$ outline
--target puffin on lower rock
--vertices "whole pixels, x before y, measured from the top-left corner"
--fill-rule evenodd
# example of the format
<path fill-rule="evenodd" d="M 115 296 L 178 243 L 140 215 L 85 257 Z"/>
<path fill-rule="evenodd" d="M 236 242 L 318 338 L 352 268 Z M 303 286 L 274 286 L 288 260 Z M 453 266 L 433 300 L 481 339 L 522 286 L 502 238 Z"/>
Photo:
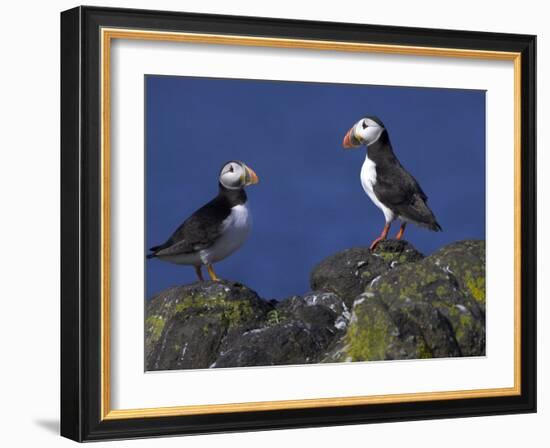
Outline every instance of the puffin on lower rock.
<path fill-rule="evenodd" d="M 372 242 L 370 249 L 374 250 L 379 242 L 386 238 L 393 221 L 397 219 L 401 220 L 401 227 L 396 236 L 398 240 L 402 238 L 407 223 L 411 222 L 434 231 L 442 230 L 433 213 L 427 204 L 427 196 L 416 180 L 400 163 L 393 151 L 388 132 L 380 119 L 374 116 L 366 116 L 357 122 L 346 134 L 343 141 L 343 148 L 355 148 L 365 145 L 367 149 L 367 154 L 363 164 L 360 177 L 363 188 L 375 205 L 383 212 L 385 219 L 385 225 L 380 236 Z"/>
<path fill-rule="evenodd" d="M 255 172 L 241 161 L 230 161 L 224 165 L 219 175 L 219 193 L 214 199 L 196 211 L 182 223 L 166 242 L 160 245 L 150 248 L 151 253 L 147 255 L 148 259 L 155 258 L 176 264 L 193 266 L 200 281 L 204 281 L 201 268 L 205 264 L 210 276 L 213 281 L 220 281 L 213 269 L 213 263 L 223 260 L 241 247 L 248 237 L 251 225 L 251 217 L 247 205 L 247 196 L 244 190 L 246 186 L 258 183 L 258 178 Z"/>

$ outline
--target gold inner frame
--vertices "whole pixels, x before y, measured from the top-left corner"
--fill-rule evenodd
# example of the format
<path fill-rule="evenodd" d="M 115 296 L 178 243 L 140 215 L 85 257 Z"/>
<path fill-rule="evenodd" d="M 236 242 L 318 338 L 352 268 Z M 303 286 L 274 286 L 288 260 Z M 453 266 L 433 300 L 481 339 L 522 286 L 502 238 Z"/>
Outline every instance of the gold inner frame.
<path fill-rule="evenodd" d="M 521 53 L 460 49 L 328 41 L 187 33 L 150 31 L 127 29 L 101 28 L 101 264 L 101 407 L 101 419 L 118 419 L 209 414 L 218 413 L 294 409 L 373 404 L 509 396 L 521 394 L 521 322 L 520 318 L 521 308 L 521 156 Z M 110 51 L 112 39 L 123 39 L 211 44 L 341 51 L 423 56 L 448 57 L 513 61 L 514 65 L 514 257 L 514 387 L 468 390 L 327 398 L 234 403 L 226 404 L 198 405 L 129 409 L 111 409 L 110 370 L 110 154 L 110 125 Z"/>

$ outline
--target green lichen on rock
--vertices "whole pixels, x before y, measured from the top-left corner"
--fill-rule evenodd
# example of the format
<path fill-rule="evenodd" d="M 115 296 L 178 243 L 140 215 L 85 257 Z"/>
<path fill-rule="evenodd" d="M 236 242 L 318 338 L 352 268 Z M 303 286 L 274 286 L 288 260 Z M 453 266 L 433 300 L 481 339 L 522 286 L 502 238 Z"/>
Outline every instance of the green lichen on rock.
<path fill-rule="evenodd" d="M 419 252 L 410 244 L 403 240 L 394 240 L 388 239 L 380 242 L 372 252 L 373 255 L 381 258 L 391 267 L 406 263 L 413 263 L 421 260 L 424 256 Z"/>
<path fill-rule="evenodd" d="M 386 355 L 387 347 L 392 343 L 393 335 L 396 331 L 388 315 L 379 303 L 375 301 L 366 302 L 359 313 L 353 316 L 352 321 L 346 335 L 347 349 L 347 353 L 353 361 L 370 361 L 386 359 Z"/>
<path fill-rule="evenodd" d="M 286 316 L 284 316 L 284 314 L 277 310 L 272 310 L 267 313 L 267 325 L 277 325 L 283 322 L 286 318 Z"/>
<path fill-rule="evenodd" d="M 166 289 L 148 302 L 146 309 L 146 326 L 145 349 L 147 370 L 161 370 L 187 368 L 207 368 L 217 359 L 221 342 L 232 334 L 246 331 L 258 327 L 265 321 L 267 313 L 272 307 L 254 292 L 243 285 L 225 281 L 223 282 L 207 282 Z M 164 326 L 159 331 L 161 320 Z"/>
<path fill-rule="evenodd" d="M 420 340 L 418 346 L 418 359 L 429 359 L 434 357 L 432 351 L 423 340 Z"/>
<path fill-rule="evenodd" d="M 479 240 L 465 240 L 445 246 L 435 252 L 429 257 L 434 264 L 453 275 L 457 281 L 461 290 L 469 294 L 478 304 L 483 313 L 485 310 L 485 266 L 486 262 L 485 258 L 485 241 Z"/>
<path fill-rule="evenodd" d="M 476 278 L 471 272 L 472 271 L 467 271 L 464 280 L 474 299 L 481 304 L 485 304 L 485 276 L 478 275 Z"/>
<path fill-rule="evenodd" d="M 188 314 L 192 313 L 201 316 L 205 315 L 216 316 L 225 321 L 230 328 L 237 326 L 253 317 L 255 312 L 253 308 L 253 304 L 248 300 L 229 300 L 222 296 L 207 297 L 203 295 L 185 297 L 178 301 L 174 308 L 174 313 L 179 313 Z"/>
<path fill-rule="evenodd" d="M 163 317 L 158 315 L 150 315 L 146 320 L 146 334 L 149 334 L 150 342 L 152 343 L 156 342 L 160 337 L 165 324 L 165 321 Z"/>
<path fill-rule="evenodd" d="M 484 308 L 479 305 L 485 301 L 484 274 L 484 248 L 479 242 L 465 241 L 442 248 L 433 255 L 417 261 L 405 263 L 387 271 L 366 286 L 365 293 L 356 300 L 353 310 L 354 318 L 346 336 L 348 343 L 347 354 L 356 360 L 423 358 L 458 356 L 477 356 L 485 354 L 485 323 Z M 459 274 L 459 279 L 455 275 L 454 267 Z"/>
<path fill-rule="evenodd" d="M 405 241 L 386 240 L 380 243 L 374 251 L 364 247 L 348 249 L 322 260 L 312 271 L 310 281 L 313 291 L 302 296 L 292 296 L 280 301 L 262 299 L 253 291 L 241 284 L 227 281 L 198 283 L 165 289 L 146 303 L 145 330 L 145 357 L 147 370 L 161 370 L 218 367 L 232 367 L 337 362 L 435 358 L 485 355 L 485 244 L 481 241 L 466 240 L 448 245 L 425 257 Z"/>
<path fill-rule="evenodd" d="M 346 335 L 346 354 L 354 361 L 369 361 L 403 359 L 419 359 L 433 357 L 433 350 L 426 342 L 422 333 L 418 329 L 423 312 L 422 306 L 412 306 L 409 298 L 397 313 L 390 312 L 386 304 L 378 297 L 370 292 L 367 292 L 356 301 L 351 324 Z"/>

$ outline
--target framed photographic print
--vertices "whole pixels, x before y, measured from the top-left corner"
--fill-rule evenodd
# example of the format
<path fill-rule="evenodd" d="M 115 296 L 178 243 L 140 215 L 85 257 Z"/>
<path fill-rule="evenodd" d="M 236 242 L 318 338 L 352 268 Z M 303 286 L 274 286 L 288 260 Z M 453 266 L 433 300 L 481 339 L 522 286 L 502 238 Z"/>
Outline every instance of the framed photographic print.
<path fill-rule="evenodd" d="M 86 7 L 80 7 L 61 13 L 62 317 L 61 435 L 79 441 L 531 412 L 536 410 L 536 345 L 535 36 Z"/>

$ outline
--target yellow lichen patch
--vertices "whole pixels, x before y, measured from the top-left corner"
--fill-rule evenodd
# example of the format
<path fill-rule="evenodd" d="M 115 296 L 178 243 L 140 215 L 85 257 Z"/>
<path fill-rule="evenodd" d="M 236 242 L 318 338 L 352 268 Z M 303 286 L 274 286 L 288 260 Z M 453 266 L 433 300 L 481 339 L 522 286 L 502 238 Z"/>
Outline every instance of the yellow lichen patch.
<path fill-rule="evenodd" d="M 211 315 L 217 315 L 223 320 L 227 321 L 229 327 L 234 326 L 253 317 L 254 312 L 249 301 L 245 300 L 227 300 L 222 297 L 213 297 L 193 296 L 182 299 L 176 306 L 174 310 L 178 313 L 184 313 L 188 310 L 203 310 Z M 199 311 L 197 314 L 202 315 Z"/>
<path fill-rule="evenodd" d="M 432 351 L 427 345 L 424 341 L 420 341 L 417 345 L 417 351 L 419 360 L 420 359 L 429 359 L 433 358 L 433 355 Z"/>
<path fill-rule="evenodd" d="M 271 326 L 272 325 L 276 325 L 280 323 L 284 320 L 284 316 L 277 310 L 272 310 L 267 313 L 267 324 Z"/>
<path fill-rule="evenodd" d="M 379 289 L 380 293 L 385 294 L 392 294 L 393 292 L 393 288 L 391 284 L 387 283 L 383 283 L 380 287 Z"/>
<path fill-rule="evenodd" d="M 411 283 L 404 285 L 400 290 L 399 295 L 399 299 L 403 300 L 408 299 L 417 298 L 419 297 L 418 286 L 416 282 L 411 282 Z"/>
<path fill-rule="evenodd" d="M 160 337 L 164 328 L 165 322 L 164 317 L 157 315 L 151 315 L 146 320 L 146 331 L 148 332 L 151 342 L 156 342 Z"/>
<path fill-rule="evenodd" d="M 465 282 L 472 295 L 477 302 L 484 303 L 485 301 L 485 276 L 479 276 L 475 277 L 468 271 L 465 277 Z"/>
<path fill-rule="evenodd" d="M 446 293 L 447 295 L 448 290 L 447 288 L 441 285 L 437 286 L 435 291 L 437 296 L 440 297 L 440 298 L 445 296 Z"/>
<path fill-rule="evenodd" d="M 346 337 L 347 337 L 348 348 L 347 352 L 353 361 L 381 360 L 385 359 L 386 351 L 391 339 L 390 330 L 390 323 L 388 317 L 384 311 L 378 307 L 369 307 L 368 312 L 362 313 L 360 318 L 351 325 Z"/>
<path fill-rule="evenodd" d="M 456 341 L 461 345 L 465 337 L 473 331 L 473 327 L 474 323 L 472 318 L 470 314 L 460 314 L 458 321 L 454 326 Z"/>

